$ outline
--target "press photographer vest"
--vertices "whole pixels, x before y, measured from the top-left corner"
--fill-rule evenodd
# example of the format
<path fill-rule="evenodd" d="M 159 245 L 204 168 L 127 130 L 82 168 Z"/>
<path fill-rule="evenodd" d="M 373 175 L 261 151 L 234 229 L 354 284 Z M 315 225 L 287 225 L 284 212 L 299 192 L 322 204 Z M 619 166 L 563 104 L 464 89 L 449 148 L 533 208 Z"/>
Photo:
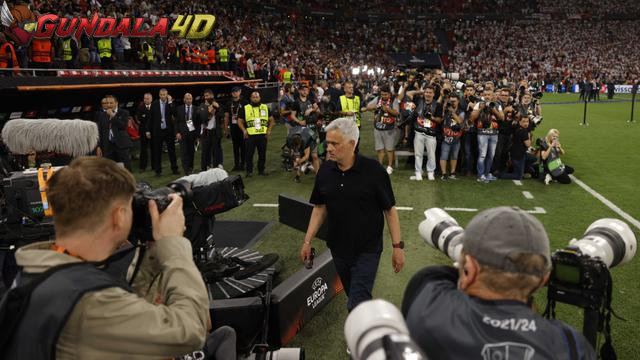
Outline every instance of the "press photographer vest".
<path fill-rule="evenodd" d="M 342 112 L 353 112 L 354 114 L 356 124 L 359 129 L 361 125 L 360 100 L 360 97 L 355 95 L 351 98 L 347 98 L 345 94 L 339 97 Z"/>
<path fill-rule="evenodd" d="M 262 135 L 267 134 L 269 117 L 267 105 L 261 104 L 257 107 L 256 107 L 249 104 L 244 107 L 245 113 L 246 128 L 247 132 L 250 136 L 257 135 Z"/>
<path fill-rule="evenodd" d="M 382 106 L 388 106 L 390 109 L 394 101 L 394 99 L 390 97 L 386 102 L 380 98 L 378 99 L 377 106 L 380 109 L 376 111 L 374 118 L 374 129 L 385 131 L 386 130 L 391 130 L 395 128 L 397 118 L 396 116 L 392 116 L 388 113 L 382 111 Z"/>
<path fill-rule="evenodd" d="M 487 113 L 481 110 L 479 117 L 476 121 L 476 126 L 478 135 L 497 135 L 499 126 L 495 115 L 491 113 Z"/>
<path fill-rule="evenodd" d="M 564 173 L 565 165 L 561 162 L 559 151 L 552 147 L 547 160 L 547 166 L 552 176 L 557 177 Z"/>
<path fill-rule="evenodd" d="M 457 123 L 453 118 L 452 114 L 449 113 L 445 115 L 443 122 L 444 126 L 443 127 L 443 133 L 444 137 L 443 141 L 449 144 L 455 143 L 462 135 L 463 130 L 462 129 L 462 125 Z M 460 112 L 457 113 L 459 116 Z"/>
<path fill-rule="evenodd" d="M 437 136 L 437 131 L 438 123 L 432 120 L 435 116 L 435 112 L 437 107 L 437 102 L 433 101 L 427 105 L 424 101 L 420 103 L 416 112 L 416 119 L 414 122 L 414 131 L 425 134 L 431 136 Z"/>

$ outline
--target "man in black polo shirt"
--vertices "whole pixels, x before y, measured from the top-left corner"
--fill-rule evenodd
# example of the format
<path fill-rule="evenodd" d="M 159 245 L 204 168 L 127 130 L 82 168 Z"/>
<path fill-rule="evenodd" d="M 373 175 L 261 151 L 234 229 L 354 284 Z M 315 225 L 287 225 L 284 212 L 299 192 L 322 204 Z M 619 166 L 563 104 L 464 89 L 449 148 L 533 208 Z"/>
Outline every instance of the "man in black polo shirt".
<path fill-rule="evenodd" d="M 324 221 L 328 220 L 328 235 L 327 244 L 330 249 L 336 268 L 348 297 L 347 307 L 349 312 L 360 303 L 372 298 L 371 294 L 382 249 L 382 234 L 385 217 L 388 224 L 393 246 L 392 265 L 395 272 L 399 272 L 404 264 L 404 244 L 401 240 L 399 221 L 395 204 L 395 200 L 389 177 L 385 170 L 377 161 L 354 153 L 360 132 L 352 118 L 341 118 L 333 121 L 327 128 L 327 161 L 320 167 L 310 201 L 315 205 L 311 217 L 300 255 L 303 261 L 309 257 L 311 252 L 311 241 Z"/>

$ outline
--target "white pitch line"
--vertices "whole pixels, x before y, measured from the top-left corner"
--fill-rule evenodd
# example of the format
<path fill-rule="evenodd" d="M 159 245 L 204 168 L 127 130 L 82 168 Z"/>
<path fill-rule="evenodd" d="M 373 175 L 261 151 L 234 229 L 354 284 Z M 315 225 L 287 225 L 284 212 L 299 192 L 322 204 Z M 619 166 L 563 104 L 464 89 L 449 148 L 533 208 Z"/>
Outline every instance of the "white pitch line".
<path fill-rule="evenodd" d="M 519 180 L 513 180 L 514 184 L 518 186 L 522 186 L 523 185 L 521 181 Z"/>
<path fill-rule="evenodd" d="M 535 207 L 534 210 L 527 210 L 528 213 L 535 214 L 545 214 L 547 213 L 545 209 L 541 207 Z"/>
<path fill-rule="evenodd" d="M 407 207 L 397 206 L 396 209 L 400 211 L 412 211 L 415 209 L 412 207 Z"/>
<path fill-rule="evenodd" d="M 449 211 L 453 211 L 470 212 L 477 212 L 478 210 L 479 209 L 469 208 L 461 208 L 449 207 L 445 207 L 444 210 Z"/>
<path fill-rule="evenodd" d="M 534 196 L 528 191 L 523 191 L 523 196 L 527 199 L 534 199 Z"/>
<path fill-rule="evenodd" d="M 252 205 L 255 207 L 268 207 L 277 208 L 278 206 L 278 204 L 272 204 L 264 203 L 266 204 L 261 203 L 257 203 Z"/>
<path fill-rule="evenodd" d="M 591 188 L 586 184 L 573 175 L 570 175 L 571 179 L 582 188 L 604 204 L 619 215 L 632 224 L 637 228 L 640 229 L 640 221 L 634 218 L 624 211 L 600 194 Z"/>

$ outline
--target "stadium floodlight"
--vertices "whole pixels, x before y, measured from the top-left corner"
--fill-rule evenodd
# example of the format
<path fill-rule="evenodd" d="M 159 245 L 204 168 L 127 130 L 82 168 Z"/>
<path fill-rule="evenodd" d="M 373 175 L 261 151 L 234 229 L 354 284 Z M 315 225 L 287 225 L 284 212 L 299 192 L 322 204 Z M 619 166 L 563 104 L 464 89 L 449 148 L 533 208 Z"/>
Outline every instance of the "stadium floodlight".
<path fill-rule="evenodd" d="M 373 75 L 374 74 L 374 70 L 373 69 L 369 69 L 367 72 L 368 75 Z"/>
<path fill-rule="evenodd" d="M 364 65 L 362 69 L 362 72 L 366 72 L 368 70 L 368 66 L 366 65 Z"/>

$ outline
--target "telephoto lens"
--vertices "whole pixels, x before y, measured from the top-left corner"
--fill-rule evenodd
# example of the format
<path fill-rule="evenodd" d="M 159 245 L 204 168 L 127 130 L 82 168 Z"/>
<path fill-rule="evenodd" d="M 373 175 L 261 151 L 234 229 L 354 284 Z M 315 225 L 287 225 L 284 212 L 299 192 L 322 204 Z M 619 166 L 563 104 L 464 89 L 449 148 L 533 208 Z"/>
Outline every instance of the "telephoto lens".
<path fill-rule="evenodd" d="M 463 228 L 458 225 L 457 221 L 441 208 L 432 208 L 425 211 L 425 215 L 426 219 L 419 224 L 419 232 L 425 243 L 441 251 L 456 263 L 458 263 L 460 257 L 460 253 L 462 249 L 462 236 L 464 232 Z"/>
<path fill-rule="evenodd" d="M 401 360 L 423 360 L 427 358 L 409 336 L 408 328 L 400 311 L 392 304 L 384 300 L 377 299 L 364 302 L 357 306 L 349 315 L 345 323 L 344 332 L 348 347 L 354 360 Z"/>
<path fill-rule="evenodd" d="M 577 248 L 585 255 L 602 260 L 609 268 L 624 264 L 632 260 L 635 255 L 637 248 L 637 241 L 633 232 L 627 224 L 621 220 L 610 218 L 604 218 L 596 221 L 589 226 L 581 239 L 572 239 L 569 244 Z"/>

